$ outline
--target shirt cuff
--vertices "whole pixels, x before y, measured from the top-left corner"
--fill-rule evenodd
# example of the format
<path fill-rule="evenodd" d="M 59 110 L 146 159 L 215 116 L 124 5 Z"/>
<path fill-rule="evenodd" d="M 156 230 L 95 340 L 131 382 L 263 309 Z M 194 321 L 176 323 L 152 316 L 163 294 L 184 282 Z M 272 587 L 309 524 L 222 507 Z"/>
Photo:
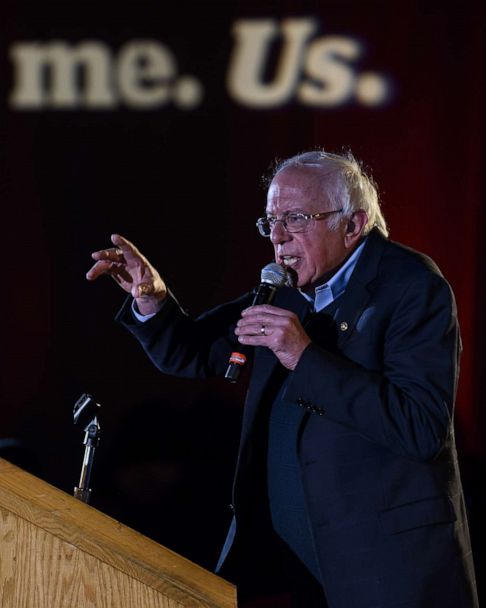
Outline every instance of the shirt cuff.
<path fill-rule="evenodd" d="M 131 309 L 132 313 L 137 320 L 142 323 L 144 323 L 156 315 L 158 313 L 151 313 L 147 315 L 142 315 L 138 310 L 136 306 L 136 302 L 137 301 L 133 300 L 131 305 Z"/>

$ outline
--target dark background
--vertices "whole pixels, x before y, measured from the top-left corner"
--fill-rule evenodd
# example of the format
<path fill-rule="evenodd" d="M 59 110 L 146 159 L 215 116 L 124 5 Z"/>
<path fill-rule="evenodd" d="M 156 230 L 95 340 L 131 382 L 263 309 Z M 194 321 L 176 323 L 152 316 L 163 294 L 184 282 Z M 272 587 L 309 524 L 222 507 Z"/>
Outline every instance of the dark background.
<path fill-rule="evenodd" d="M 189 312 L 196 314 L 255 285 L 261 267 L 272 258 L 269 243 L 260 239 L 254 226 L 266 199 L 261 177 L 280 158 L 317 146 L 338 152 L 348 147 L 369 167 L 378 183 L 392 238 L 424 251 L 436 260 L 456 293 L 464 347 L 455 421 L 479 581 L 485 561 L 479 518 L 485 507 L 484 474 L 486 418 L 484 404 L 486 370 L 484 354 L 486 296 L 483 265 L 486 258 L 484 188 L 485 21 L 479 3 L 319 1 L 243 2 L 89 2 L 59 1 L 0 5 L 0 163 L 2 326 L 0 437 L 11 440 L 2 453 L 69 493 L 77 483 L 83 451 L 81 430 L 72 425 L 72 407 L 82 392 L 91 392 L 102 406 L 102 443 L 96 455 L 93 505 L 210 569 L 214 566 L 229 518 L 231 478 L 237 446 L 244 382 L 234 388 L 221 379 L 191 382 L 161 376 L 150 364 L 134 341 L 112 321 L 124 295 L 108 278 L 90 284 L 83 278 L 90 265 L 90 252 L 108 245 L 110 233 L 119 232 L 135 242 L 160 271 Z M 10 99 L 20 76 L 11 51 L 15 43 L 61 41 L 74 47 L 84 41 L 103 41 L 115 59 L 125 44 L 134 40 L 152 40 L 171 50 L 179 74 L 195 76 L 205 91 L 201 103 L 187 109 L 172 101 L 150 109 L 132 108 L 122 100 L 105 110 L 83 106 L 19 108 Z M 234 97 L 227 84 L 236 44 L 232 26 L 241 19 L 273 19 L 280 29 L 283 18 L 316 18 L 319 28 L 309 41 L 338 36 L 362 45 L 355 59 L 334 59 L 356 75 L 372 72 L 386 80 L 387 101 L 371 106 L 352 93 L 335 107 L 305 105 L 295 91 L 306 75 L 300 70 L 289 98 L 266 108 L 251 106 Z M 259 86 L 271 86 L 278 73 L 284 42 L 277 34 L 266 58 Z M 84 89 L 83 73 L 78 73 L 77 90 Z"/>

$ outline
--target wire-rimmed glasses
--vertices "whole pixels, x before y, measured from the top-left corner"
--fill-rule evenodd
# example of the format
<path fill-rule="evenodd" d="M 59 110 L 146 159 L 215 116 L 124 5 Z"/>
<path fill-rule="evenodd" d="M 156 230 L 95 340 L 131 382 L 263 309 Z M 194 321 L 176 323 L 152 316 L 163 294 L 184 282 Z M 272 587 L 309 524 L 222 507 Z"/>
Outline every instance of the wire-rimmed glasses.
<path fill-rule="evenodd" d="M 298 212 L 293 212 L 285 214 L 280 219 L 275 216 L 265 216 L 258 219 L 256 225 L 261 235 L 265 237 L 270 237 L 272 229 L 274 228 L 277 222 L 281 222 L 284 229 L 290 233 L 301 233 L 307 231 L 311 224 L 316 220 L 321 220 L 326 218 L 335 213 L 340 213 L 344 210 L 342 208 L 335 210 L 310 214 Z"/>

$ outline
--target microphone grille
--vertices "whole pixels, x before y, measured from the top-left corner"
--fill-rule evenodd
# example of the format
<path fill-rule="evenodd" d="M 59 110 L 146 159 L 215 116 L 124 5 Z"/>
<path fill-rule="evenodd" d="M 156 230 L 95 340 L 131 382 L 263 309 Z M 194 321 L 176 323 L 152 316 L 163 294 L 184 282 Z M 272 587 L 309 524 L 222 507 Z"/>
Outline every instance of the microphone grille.
<path fill-rule="evenodd" d="M 280 265 L 276 263 L 270 263 L 264 267 L 261 271 L 261 283 L 268 283 L 276 287 L 280 287 L 284 286 L 287 282 L 288 278 L 288 274 L 285 268 Z"/>

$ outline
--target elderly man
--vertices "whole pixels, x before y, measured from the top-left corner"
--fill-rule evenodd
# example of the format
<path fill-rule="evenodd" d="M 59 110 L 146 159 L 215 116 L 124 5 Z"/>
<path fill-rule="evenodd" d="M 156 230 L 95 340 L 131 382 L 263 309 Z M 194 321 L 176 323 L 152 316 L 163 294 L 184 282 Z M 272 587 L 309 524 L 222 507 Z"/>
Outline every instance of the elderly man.
<path fill-rule="evenodd" d="M 268 592 L 289 591 L 294 606 L 344 608 L 472 608 L 477 606 L 472 559 L 452 426 L 460 343 L 454 298 L 449 286 L 431 259 L 389 240 L 375 187 L 351 155 L 341 156 L 318 151 L 292 157 L 278 166 L 269 187 L 266 214 L 256 222 L 261 234 L 272 241 L 276 262 L 287 268 L 294 284 L 280 289 L 272 305 L 252 305 L 251 293 L 192 320 L 183 312 L 158 273 L 133 245 L 118 234 L 111 237 L 115 247 L 94 253 L 95 264 L 87 276 L 89 280 L 108 273 L 132 296 L 117 317 L 141 343 L 153 362 L 165 373 L 196 377 L 224 374 L 229 356 L 239 342 L 252 350 L 252 369 L 244 416 L 234 488 L 234 517 L 217 569 L 245 589 L 258 588 L 258 571 L 267 580 Z"/>

